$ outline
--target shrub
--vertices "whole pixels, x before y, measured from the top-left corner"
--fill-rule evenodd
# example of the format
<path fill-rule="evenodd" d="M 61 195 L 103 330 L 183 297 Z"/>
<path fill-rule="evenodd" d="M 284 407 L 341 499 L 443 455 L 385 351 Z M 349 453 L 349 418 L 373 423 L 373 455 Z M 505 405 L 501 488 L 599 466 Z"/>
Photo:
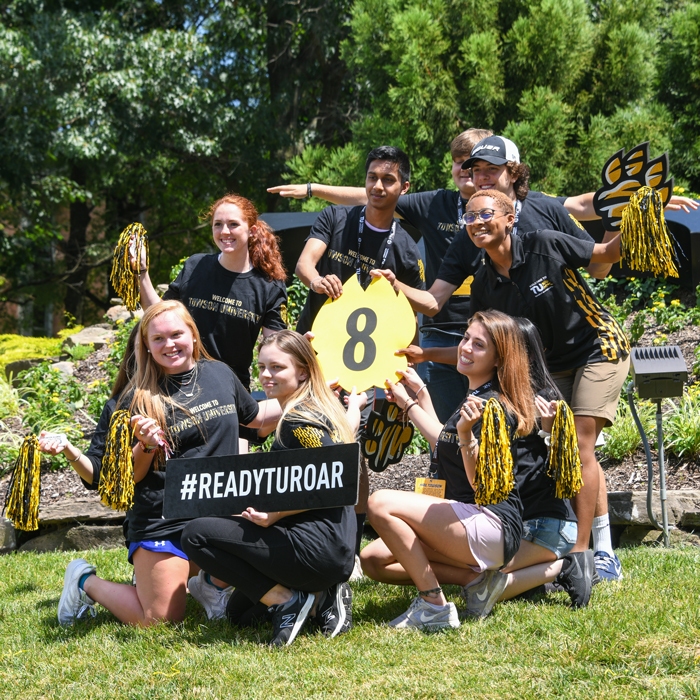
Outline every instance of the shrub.
<path fill-rule="evenodd" d="M 635 452 L 642 444 L 642 440 L 632 415 L 631 410 L 625 396 L 620 401 L 613 425 L 604 429 L 606 441 L 600 451 L 613 460 L 621 460 Z M 635 404 L 640 420 L 648 438 L 650 445 L 656 444 L 655 416 L 655 405 L 647 401 L 635 402 Z"/>
<path fill-rule="evenodd" d="M 87 345 L 83 345 L 79 344 L 74 346 L 70 348 L 64 348 L 64 352 L 68 354 L 72 361 L 76 362 L 83 360 L 88 356 L 94 352 L 94 345 L 91 343 Z"/>
<path fill-rule="evenodd" d="M 16 415 L 19 411 L 20 403 L 19 393 L 6 378 L 4 372 L 0 374 L 0 420 Z"/>
<path fill-rule="evenodd" d="M 678 406 L 672 401 L 667 399 L 665 404 L 672 409 L 665 415 L 664 424 L 665 437 L 664 442 L 667 452 L 676 454 L 680 457 L 685 455 L 695 458 L 700 454 L 700 388 L 696 385 L 686 388 Z"/>

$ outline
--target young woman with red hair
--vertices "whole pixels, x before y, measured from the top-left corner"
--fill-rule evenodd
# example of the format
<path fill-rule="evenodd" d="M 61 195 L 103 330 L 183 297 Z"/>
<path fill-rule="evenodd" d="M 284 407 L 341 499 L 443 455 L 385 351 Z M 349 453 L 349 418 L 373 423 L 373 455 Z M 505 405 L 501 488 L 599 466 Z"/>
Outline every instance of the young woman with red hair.
<path fill-rule="evenodd" d="M 211 356 L 230 366 L 245 387 L 249 389 L 250 377 L 249 372 L 255 344 L 261 330 L 265 336 L 286 328 L 286 275 L 276 236 L 266 223 L 258 219 L 258 213 L 252 202 L 241 196 L 228 194 L 212 204 L 207 213 L 211 223 L 213 240 L 220 252 L 212 254 L 195 254 L 185 261 L 182 271 L 165 292 L 163 299 L 179 299 L 187 307 L 196 322 L 205 348 Z M 142 306 L 146 309 L 160 300 L 149 277 L 144 255 L 141 261 L 140 288 Z"/>

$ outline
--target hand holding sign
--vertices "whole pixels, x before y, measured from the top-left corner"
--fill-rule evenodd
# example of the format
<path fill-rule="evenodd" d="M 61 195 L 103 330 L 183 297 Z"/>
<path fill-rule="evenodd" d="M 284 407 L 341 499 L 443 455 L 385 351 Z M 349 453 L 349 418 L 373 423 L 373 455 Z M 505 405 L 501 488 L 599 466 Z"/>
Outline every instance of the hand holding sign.
<path fill-rule="evenodd" d="M 338 377 L 340 385 L 348 391 L 355 385 L 360 392 L 373 386 L 383 387 L 386 377 L 391 376 L 399 369 L 407 369 L 406 358 L 394 356 L 396 348 L 407 347 L 415 333 L 415 318 L 408 301 L 402 293 L 396 294 L 389 282 L 382 277 L 374 279 L 365 292 L 354 276 L 345 283 L 343 294 L 338 300 L 328 300 L 319 311 L 312 329 L 314 336 L 313 345 L 318 355 L 319 362 L 326 377 Z"/>

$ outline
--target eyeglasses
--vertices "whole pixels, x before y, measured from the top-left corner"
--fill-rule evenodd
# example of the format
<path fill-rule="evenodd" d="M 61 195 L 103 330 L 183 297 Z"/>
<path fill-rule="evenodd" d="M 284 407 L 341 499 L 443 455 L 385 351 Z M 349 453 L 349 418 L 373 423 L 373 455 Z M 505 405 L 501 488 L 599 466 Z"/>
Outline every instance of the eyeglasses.
<path fill-rule="evenodd" d="M 477 211 L 467 211 L 462 218 L 462 222 L 466 225 L 473 225 L 478 219 L 485 223 L 491 221 L 497 214 L 495 210 L 488 208 Z M 503 215 L 503 212 L 498 212 L 498 215 Z"/>

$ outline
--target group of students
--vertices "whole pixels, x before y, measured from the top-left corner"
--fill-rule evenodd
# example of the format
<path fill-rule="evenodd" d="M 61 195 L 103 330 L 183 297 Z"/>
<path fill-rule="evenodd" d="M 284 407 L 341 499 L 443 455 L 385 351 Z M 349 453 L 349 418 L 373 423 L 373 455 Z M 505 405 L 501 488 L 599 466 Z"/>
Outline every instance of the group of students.
<path fill-rule="evenodd" d="M 352 592 L 347 583 L 359 552 L 362 570 L 376 580 L 418 587 L 418 596 L 407 612 L 389 624 L 397 628 L 458 627 L 456 607 L 445 599 L 440 584 L 460 584 L 469 615 L 485 617 L 496 603 L 556 580 L 578 608 L 587 604 L 596 579 L 623 576 L 610 542 L 604 479 L 594 451 L 597 434 L 613 420 L 620 389 L 627 373 L 629 346 L 623 332 L 592 295 L 577 268 L 602 277 L 620 256 L 619 235 L 609 234 L 597 245 L 563 208 L 588 217 L 587 195 L 563 201 L 528 191 L 528 171 L 511 141 L 471 129 L 453 142 L 453 177 L 459 190 L 408 195 L 410 169 L 407 155 L 392 146 L 374 149 L 367 158 L 365 188 L 330 188 L 314 184 L 271 189 L 287 196 L 315 195 L 354 206 L 327 207 L 314 225 L 295 270 L 310 291 L 296 332 L 286 330 L 285 272 L 276 238 L 247 199 L 230 195 L 214 203 L 209 211 L 216 254 L 191 256 L 160 301 L 142 259 L 139 279 L 144 316 L 133 333 L 110 401 L 106 405 L 87 454 L 43 438 L 39 447 L 49 454 L 64 453 L 89 489 L 97 487 L 112 414 L 126 408 L 133 428 L 134 504 L 127 514 L 126 535 L 136 586 L 107 582 L 82 558 L 67 566 L 58 615 L 66 625 L 99 603 L 125 623 L 140 625 L 183 619 L 187 589 L 205 608 L 208 616 L 244 625 L 271 616 L 274 645 L 290 644 L 307 621 L 313 620 L 329 638 L 350 628 Z M 357 507 L 265 513 L 249 508 L 241 514 L 188 521 L 162 519 L 167 457 L 230 456 L 248 448 L 241 431 L 275 432 L 273 451 L 355 441 L 369 409 L 366 394 L 343 393 L 345 408 L 323 377 L 307 334 L 324 300 L 341 296 L 343 284 L 354 274 L 365 288 L 374 276 L 383 275 L 427 318 L 423 344 L 401 349 L 424 372 L 406 371 L 399 382 L 387 380 L 387 392 L 431 443 L 434 473 L 446 482 L 445 499 L 407 492 L 378 491 L 367 501 L 368 481 L 363 470 Z M 557 496 L 548 469 L 547 436 L 558 400 L 565 399 L 574 413 L 584 484 L 572 503 Z M 476 466 L 481 449 L 482 416 L 489 398 L 503 406 L 506 441 L 512 458 L 512 488 L 485 500 Z M 267 400 L 259 403 L 249 395 L 249 370 L 255 343 L 262 330 L 258 364 Z M 426 268 L 413 239 L 394 217 L 396 212 L 419 230 L 425 239 Z M 380 538 L 358 552 L 365 512 Z M 587 548 L 592 526 L 596 555 Z"/>

